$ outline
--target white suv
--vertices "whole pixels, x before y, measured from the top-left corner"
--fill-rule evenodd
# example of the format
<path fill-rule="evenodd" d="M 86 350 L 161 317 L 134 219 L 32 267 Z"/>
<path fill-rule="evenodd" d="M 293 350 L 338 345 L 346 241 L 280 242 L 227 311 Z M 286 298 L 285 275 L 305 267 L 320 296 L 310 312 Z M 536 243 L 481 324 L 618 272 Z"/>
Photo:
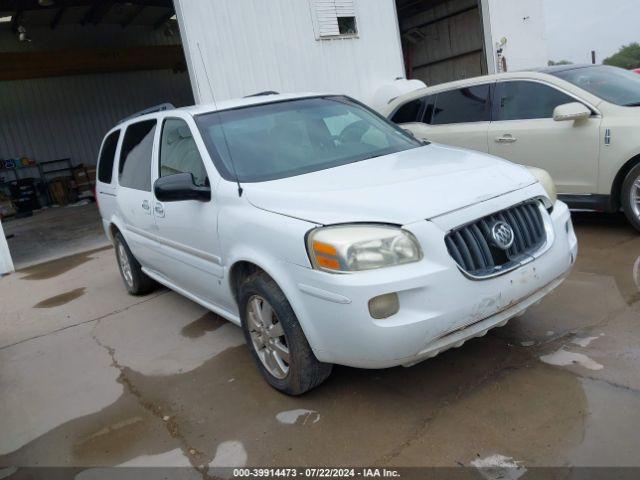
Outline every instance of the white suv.
<path fill-rule="evenodd" d="M 422 143 L 358 102 L 346 97 L 331 95 L 268 95 L 188 108 L 163 110 L 126 120 L 107 133 L 100 152 L 97 191 L 105 232 L 114 241 L 121 275 L 130 294 L 147 293 L 157 281 L 241 326 L 258 367 L 271 386 L 290 394 L 300 394 L 326 380 L 334 363 L 370 369 L 412 364 L 478 336 L 520 314 L 560 284 L 570 270 L 577 255 L 577 243 L 567 206 L 554 198 L 553 187 L 543 172 L 536 172 L 546 187 L 525 168 L 483 154 Z"/>
<path fill-rule="evenodd" d="M 625 70 L 608 66 L 587 66 L 570 65 L 531 71 L 517 72 L 474 78 L 415 91 L 392 101 L 382 113 L 420 138 L 490 153 L 520 164 L 539 167 L 548 171 L 556 182 L 561 199 L 574 208 L 612 212 L 622 208 L 633 225 L 640 231 L 640 76 Z"/>

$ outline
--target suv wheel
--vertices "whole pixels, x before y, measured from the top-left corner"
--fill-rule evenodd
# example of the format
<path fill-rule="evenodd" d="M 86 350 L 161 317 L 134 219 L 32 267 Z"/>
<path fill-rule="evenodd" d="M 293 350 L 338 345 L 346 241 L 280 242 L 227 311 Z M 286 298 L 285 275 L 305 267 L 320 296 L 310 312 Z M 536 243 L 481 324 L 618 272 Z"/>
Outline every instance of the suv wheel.
<path fill-rule="evenodd" d="M 319 362 L 313 353 L 294 313 L 288 301 L 276 283 L 265 272 L 257 272 L 246 278 L 239 287 L 239 303 L 243 330 L 253 358 L 266 381 L 274 388 L 290 395 L 299 395 L 308 391 L 323 382 L 331 373 L 332 365 Z"/>
<path fill-rule="evenodd" d="M 628 173 L 623 183 L 621 203 L 626 216 L 630 222 L 636 229 L 640 230 L 640 164 L 638 164 Z"/>
<path fill-rule="evenodd" d="M 127 291 L 132 295 L 143 295 L 152 291 L 156 285 L 155 281 L 146 275 L 142 270 L 140 263 L 135 259 L 121 233 L 117 233 L 115 237 L 115 251 L 119 269 Z"/>

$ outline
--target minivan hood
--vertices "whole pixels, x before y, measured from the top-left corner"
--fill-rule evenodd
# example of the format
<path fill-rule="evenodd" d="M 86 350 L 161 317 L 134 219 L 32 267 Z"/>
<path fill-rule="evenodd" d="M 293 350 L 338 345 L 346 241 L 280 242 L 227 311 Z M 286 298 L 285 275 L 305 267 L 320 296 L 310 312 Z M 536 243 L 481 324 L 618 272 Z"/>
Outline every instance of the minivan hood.
<path fill-rule="evenodd" d="M 377 222 L 403 225 L 441 215 L 475 203 L 523 188 L 536 182 L 535 178 L 523 167 L 489 155 L 467 150 L 439 145 L 430 144 L 425 146 L 393 154 L 297 176 L 265 182 L 243 184 L 243 189 L 249 202 L 258 208 L 324 225 L 353 222 Z"/>

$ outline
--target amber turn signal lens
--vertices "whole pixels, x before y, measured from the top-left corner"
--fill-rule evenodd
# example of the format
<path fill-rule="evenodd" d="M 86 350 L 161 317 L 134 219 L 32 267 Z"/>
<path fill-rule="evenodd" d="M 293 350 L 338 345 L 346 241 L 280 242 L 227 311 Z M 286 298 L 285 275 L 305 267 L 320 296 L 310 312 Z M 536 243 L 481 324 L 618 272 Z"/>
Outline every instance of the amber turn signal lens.
<path fill-rule="evenodd" d="M 339 270 L 340 269 L 340 265 L 337 259 L 334 259 L 322 256 L 316 256 L 316 258 L 317 264 L 324 268 L 335 270 Z"/>
<path fill-rule="evenodd" d="M 325 243 L 319 242 L 313 242 L 313 248 L 316 259 L 317 264 L 322 267 L 327 269 L 338 270 L 340 269 L 340 264 L 337 258 L 337 250 L 331 245 Z"/>
<path fill-rule="evenodd" d="M 337 250 L 332 246 L 328 244 L 320 242 L 314 242 L 313 245 L 314 252 L 321 255 L 336 256 L 337 254 Z"/>

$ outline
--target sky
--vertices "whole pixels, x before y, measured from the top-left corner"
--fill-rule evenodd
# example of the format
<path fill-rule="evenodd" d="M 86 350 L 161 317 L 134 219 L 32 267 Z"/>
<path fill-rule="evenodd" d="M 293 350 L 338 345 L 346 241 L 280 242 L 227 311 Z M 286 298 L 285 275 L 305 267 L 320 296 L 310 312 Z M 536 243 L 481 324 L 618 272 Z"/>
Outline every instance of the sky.
<path fill-rule="evenodd" d="M 618 51 L 620 46 L 633 42 L 640 42 L 640 0 L 544 0 L 546 30 L 549 58 L 553 60 L 568 60 L 574 63 L 591 63 L 591 49 L 596 51 L 597 63 L 601 63 L 605 58 Z"/>

